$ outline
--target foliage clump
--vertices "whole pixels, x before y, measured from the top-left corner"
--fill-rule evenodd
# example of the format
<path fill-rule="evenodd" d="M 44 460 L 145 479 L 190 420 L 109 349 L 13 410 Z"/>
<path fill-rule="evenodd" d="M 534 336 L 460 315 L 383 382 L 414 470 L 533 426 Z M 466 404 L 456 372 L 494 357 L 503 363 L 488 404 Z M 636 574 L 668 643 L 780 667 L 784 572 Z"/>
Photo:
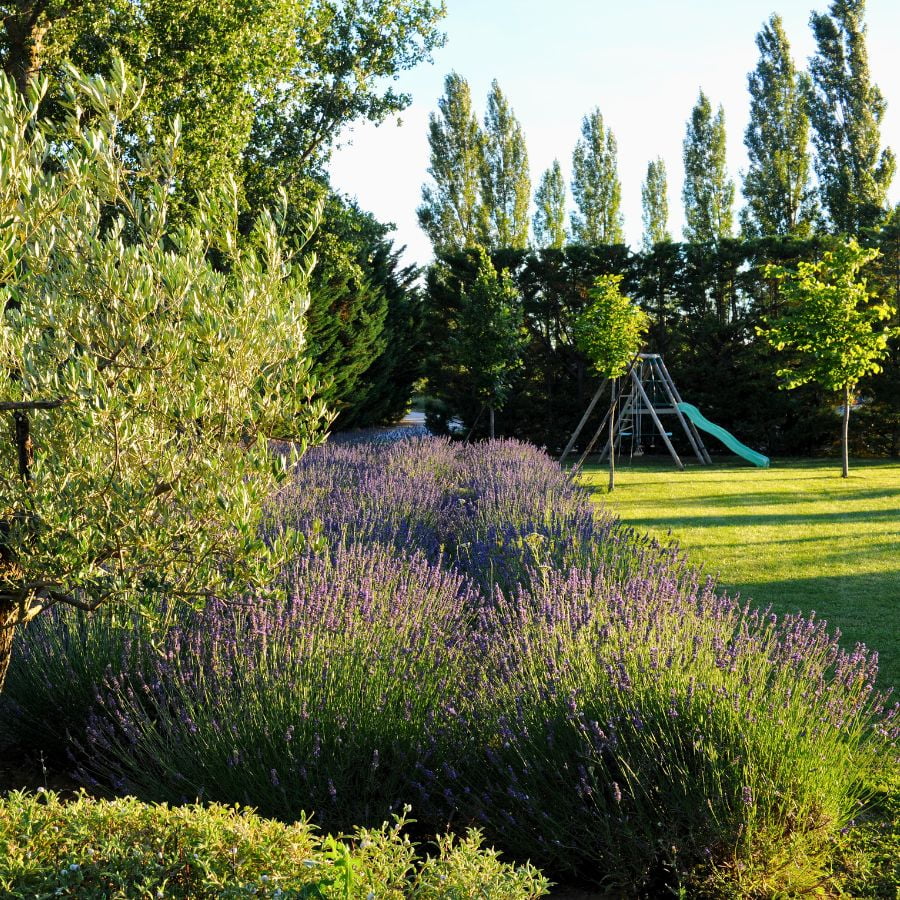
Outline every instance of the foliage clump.
<path fill-rule="evenodd" d="M 93 608 L 109 599 L 137 606 L 157 591 L 197 601 L 228 584 L 270 584 L 273 570 L 296 548 L 264 543 L 259 530 L 262 502 L 288 475 L 269 455 L 267 441 L 274 437 L 314 443 L 328 419 L 324 406 L 311 400 L 313 385 L 305 350 L 310 260 L 295 265 L 282 246 L 274 216 L 264 212 L 244 237 L 238 231 L 238 193 L 233 181 L 198 197 L 193 213 L 174 221 L 170 206 L 177 183 L 178 125 L 133 169 L 118 126 L 138 109 L 141 95 L 119 60 L 109 81 L 70 71 L 69 102 L 61 118 L 44 118 L 40 111 L 45 84 L 35 86 L 24 99 L 6 77 L 0 80 L 0 307 L 0 399 L 18 411 L 21 440 L 0 442 L 0 517 L 3 521 L 3 570 L 0 574 L 0 635 L 58 602 Z M 0 684 L 8 654 L 0 653 Z"/>
<path fill-rule="evenodd" d="M 65 896 L 122 900 L 139 896 L 163 896 L 190 900 L 249 897 L 270 898 L 308 897 L 323 900 L 361 900 L 368 897 L 427 900 L 474 895 L 499 900 L 526 900 L 547 895 L 550 883 L 529 864 L 518 868 L 501 861 L 496 851 L 483 847 L 480 832 L 470 831 L 460 840 L 449 835 L 439 838 L 435 854 L 422 854 L 406 833 L 409 822 L 402 816 L 376 829 L 358 829 L 341 838 L 322 836 L 306 818 L 289 825 L 258 817 L 251 809 L 217 805 L 176 807 L 143 804 L 133 798 L 97 802 L 83 795 L 67 804 L 53 793 L 28 794 L 17 791 L 0 800 L 0 889 L 6 897 Z"/>
<path fill-rule="evenodd" d="M 826 390 L 841 393 L 843 402 L 843 477 L 848 475 L 848 427 L 851 404 L 858 384 L 865 376 L 881 371 L 881 361 L 888 355 L 889 341 L 896 329 L 884 323 L 897 311 L 889 301 L 873 298 L 859 272 L 879 255 L 876 249 L 862 248 L 852 239 L 825 252 L 820 259 L 813 262 L 800 261 L 795 271 L 777 266 L 767 266 L 766 274 L 781 283 L 785 304 L 779 315 L 767 322 L 768 328 L 759 331 L 772 346 L 791 355 L 791 365 L 777 372 L 787 388 L 795 388 L 814 381 Z"/>

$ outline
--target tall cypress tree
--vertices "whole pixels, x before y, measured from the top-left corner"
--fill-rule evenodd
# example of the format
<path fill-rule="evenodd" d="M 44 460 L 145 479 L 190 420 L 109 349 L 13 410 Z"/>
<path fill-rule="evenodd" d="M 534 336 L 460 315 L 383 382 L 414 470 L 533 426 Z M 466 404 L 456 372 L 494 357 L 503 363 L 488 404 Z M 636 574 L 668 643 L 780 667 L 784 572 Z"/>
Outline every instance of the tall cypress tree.
<path fill-rule="evenodd" d="M 667 176 L 665 164 L 661 157 L 649 162 L 646 177 L 641 190 L 642 199 L 643 247 L 646 251 L 651 251 L 656 244 L 671 241 L 671 236 L 668 230 L 668 215 Z"/>
<path fill-rule="evenodd" d="M 383 238 L 375 244 L 368 255 L 367 277 L 373 292 L 378 291 L 387 298 L 387 307 L 381 339 L 383 350 L 360 375 L 346 406 L 341 410 L 335 425 L 335 429 L 362 427 L 397 422 L 409 408 L 415 382 L 421 377 L 423 369 L 422 298 L 415 284 L 420 273 L 416 266 L 403 266 L 400 262 L 401 250 L 395 249 L 389 239 Z"/>
<path fill-rule="evenodd" d="M 321 224 L 305 249 L 316 255 L 317 263 L 310 278 L 311 298 L 307 315 L 309 349 L 318 388 L 316 395 L 326 401 L 330 410 L 340 412 L 355 405 L 361 377 L 377 358 L 388 350 L 384 330 L 389 304 L 383 283 L 373 276 L 372 256 L 386 239 L 389 228 L 351 202 L 331 193 L 326 199 Z"/>
<path fill-rule="evenodd" d="M 818 51 L 810 60 L 811 87 L 809 91 L 809 113 L 812 126 L 822 203 L 836 232 L 853 234 L 880 221 L 885 216 L 887 195 L 896 167 L 896 159 L 890 148 L 880 149 L 880 126 L 886 107 L 883 95 L 870 79 L 866 43 L 866 28 L 863 22 L 865 0 L 834 0 L 828 14 L 813 14 L 810 20 Z"/>
<path fill-rule="evenodd" d="M 481 176 L 483 245 L 490 247 L 524 249 L 528 242 L 528 212 L 531 188 L 527 150 L 522 129 L 498 83 L 494 79 L 488 98 L 484 124 L 484 150 Z"/>
<path fill-rule="evenodd" d="M 774 14 L 755 38 L 761 56 L 755 70 L 747 76 L 751 100 L 750 121 L 744 136 L 750 162 L 742 188 L 747 204 L 741 215 L 743 231 L 749 236 L 784 235 L 806 236 L 811 232 L 816 212 L 815 194 L 810 184 L 811 158 L 808 148 L 810 127 L 806 108 L 809 89 L 809 76 L 797 72 L 790 54 L 790 46 L 780 17 Z"/>
<path fill-rule="evenodd" d="M 574 241 L 587 245 L 618 244 L 624 242 L 623 219 L 620 209 L 621 201 L 621 186 L 617 169 L 617 143 L 611 129 L 606 129 L 599 108 L 583 119 L 582 136 L 577 143 L 573 156 L 572 190 L 578 212 L 572 215 L 572 230 Z"/>
<path fill-rule="evenodd" d="M 536 211 L 532 221 L 533 234 L 535 245 L 540 248 L 563 249 L 567 239 L 565 220 L 566 212 L 566 187 L 559 160 L 555 160 L 550 168 L 545 171 L 535 194 L 535 203 Z"/>
<path fill-rule="evenodd" d="M 683 146 L 685 174 L 683 196 L 686 223 L 683 230 L 687 242 L 708 242 L 731 236 L 733 227 L 733 207 L 735 187 L 727 172 L 724 112 L 721 104 L 714 118 L 709 98 L 701 90 L 689 120 Z"/>
<path fill-rule="evenodd" d="M 425 185 L 422 189 L 422 204 L 417 211 L 419 222 L 437 251 L 456 250 L 477 245 L 481 239 L 480 216 L 480 184 L 483 165 L 483 136 L 472 108 L 471 93 L 467 80 L 456 73 L 450 73 L 445 80 L 445 95 L 438 101 L 439 115 L 431 114 L 429 121 L 430 167 L 428 171 L 434 181 L 434 186 Z"/>

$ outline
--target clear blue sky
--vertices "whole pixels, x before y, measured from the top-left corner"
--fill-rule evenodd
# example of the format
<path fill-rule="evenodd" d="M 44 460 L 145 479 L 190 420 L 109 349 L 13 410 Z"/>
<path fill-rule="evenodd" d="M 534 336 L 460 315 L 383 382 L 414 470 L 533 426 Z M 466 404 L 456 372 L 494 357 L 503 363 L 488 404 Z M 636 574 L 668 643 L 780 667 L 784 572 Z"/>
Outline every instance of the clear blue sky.
<path fill-rule="evenodd" d="M 670 229 L 676 239 L 682 234 L 682 144 L 687 119 L 701 89 L 725 110 L 730 171 L 738 186 L 738 209 L 742 202 L 739 173 L 748 165 L 742 138 L 750 111 L 746 77 L 759 59 L 754 37 L 773 12 L 781 14 L 797 66 L 803 68 L 815 48 L 808 22 L 811 10 L 826 11 L 829 3 L 806 0 L 623 0 L 448 0 L 447 45 L 435 53 L 434 61 L 402 74 L 395 87 L 412 95 L 413 105 L 396 121 L 355 127 L 335 154 L 331 168 L 333 187 L 354 197 L 381 221 L 396 223 L 396 245 L 407 245 L 406 261 L 426 264 L 432 257 L 430 243 L 418 227 L 415 213 L 429 166 L 428 113 L 436 111 L 445 75 L 454 70 L 469 80 L 480 119 L 492 78 L 497 79 L 522 125 L 528 146 L 533 187 L 554 158 L 559 158 L 568 183 L 572 154 L 584 115 L 597 106 L 617 137 L 627 242 L 637 248 L 641 238 L 640 188 L 649 160 L 661 155 L 669 175 Z M 869 0 L 866 17 L 871 72 L 889 104 L 882 128 L 882 141 L 900 154 L 900 1 Z M 891 191 L 892 202 L 900 201 L 900 174 Z"/>

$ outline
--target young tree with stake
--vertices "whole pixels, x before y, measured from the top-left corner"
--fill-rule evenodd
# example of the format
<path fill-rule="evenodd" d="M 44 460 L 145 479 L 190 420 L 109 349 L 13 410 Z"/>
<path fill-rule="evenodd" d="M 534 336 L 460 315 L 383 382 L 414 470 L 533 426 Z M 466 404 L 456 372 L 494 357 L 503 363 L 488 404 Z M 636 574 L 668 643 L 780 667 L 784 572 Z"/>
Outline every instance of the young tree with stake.
<path fill-rule="evenodd" d="M 622 276 L 618 275 L 598 276 L 589 294 L 589 304 L 577 319 L 574 330 L 576 346 L 591 362 L 598 374 L 612 380 L 612 402 L 609 421 L 609 492 L 615 488 L 615 427 L 620 377 L 627 372 L 635 356 L 639 351 L 650 323 L 649 317 L 628 297 L 622 294 L 620 288 Z"/>
<path fill-rule="evenodd" d="M 879 255 L 878 250 L 861 248 L 857 242 L 851 239 L 824 253 L 820 260 L 812 262 L 801 261 L 795 271 L 772 265 L 766 267 L 766 275 L 780 282 L 786 306 L 777 319 L 765 323 L 768 327 L 757 330 L 775 349 L 789 352 L 794 358 L 791 365 L 778 371 L 788 390 L 813 381 L 829 391 L 839 391 L 843 399 L 842 448 L 842 477 L 849 474 L 848 443 L 850 410 L 857 384 L 866 375 L 880 371 L 880 362 L 887 354 L 889 340 L 895 329 L 878 323 L 887 321 L 895 312 L 889 301 L 877 301 L 868 291 L 865 279 L 859 277 L 860 270 Z"/>
<path fill-rule="evenodd" d="M 503 407 L 511 392 L 514 379 L 522 364 L 521 356 L 525 340 L 525 333 L 520 298 L 507 271 L 497 272 L 486 249 L 480 246 L 476 249 L 478 265 L 476 278 L 471 290 L 462 295 L 457 329 L 452 339 L 456 356 L 468 378 L 475 396 L 489 410 L 489 436 L 495 438 L 495 410 Z"/>

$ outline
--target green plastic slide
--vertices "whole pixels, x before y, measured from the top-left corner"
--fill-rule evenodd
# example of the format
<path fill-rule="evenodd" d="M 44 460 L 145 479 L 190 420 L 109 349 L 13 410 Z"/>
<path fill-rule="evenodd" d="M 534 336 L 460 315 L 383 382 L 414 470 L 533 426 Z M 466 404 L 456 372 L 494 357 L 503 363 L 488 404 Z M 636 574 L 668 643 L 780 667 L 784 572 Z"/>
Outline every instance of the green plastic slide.
<path fill-rule="evenodd" d="M 706 419 L 695 405 L 681 402 L 677 404 L 679 410 L 686 415 L 695 426 L 717 438 L 731 451 L 759 467 L 768 468 L 770 461 L 768 457 L 749 448 L 734 437 L 730 432 Z"/>

